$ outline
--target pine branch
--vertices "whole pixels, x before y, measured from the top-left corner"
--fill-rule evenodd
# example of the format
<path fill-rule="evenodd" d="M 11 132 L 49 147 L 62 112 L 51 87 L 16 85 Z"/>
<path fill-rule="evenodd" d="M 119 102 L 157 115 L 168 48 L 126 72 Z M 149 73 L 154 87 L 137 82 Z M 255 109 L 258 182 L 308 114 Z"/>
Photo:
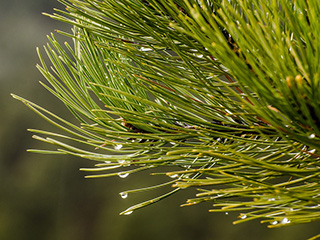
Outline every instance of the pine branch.
<path fill-rule="evenodd" d="M 174 1 L 90 0 L 69 0 L 60 2 L 66 6 L 66 10 L 58 10 L 50 17 L 73 25 L 73 33 L 63 33 L 73 40 L 73 46 L 59 44 L 53 34 L 48 38 L 49 44 L 43 48 L 49 59 L 47 64 L 39 50 L 40 64 L 38 68 L 48 82 L 44 87 L 63 102 L 79 121 L 79 125 L 75 125 L 32 102 L 13 95 L 42 117 L 62 130 L 65 134 L 34 130 L 36 139 L 55 145 L 58 150 L 41 152 L 69 154 L 96 161 L 95 168 L 82 170 L 95 173 L 87 177 L 127 176 L 136 172 L 152 169 L 158 174 L 171 177 L 166 183 L 125 192 L 121 196 L 130 193 L 154 189 L 172 184 L 175 189 L 157 198 L 136 205 L 121 213 L 128 214 L 135 210 L 158 201 L 180 190 L 191 187 L 200 187 L 196 198 L 188 200 L 184 206 L 209 201 L 215 205 L 211 211 L 240 211 L 240 219 L 236 223 L 258 218 L 276 227 L 319 220 L 320 190 L 319 186 L 320 114 L 319 74 L 320 24 L 318 20 L 320 8 L 316 0 L 245 1 L 203 0 Z M 157 172 L 160 166 L 168 169 L 167 173 Z M 66 144 L 64 140 L 72 140 L 76 145 Z"/>

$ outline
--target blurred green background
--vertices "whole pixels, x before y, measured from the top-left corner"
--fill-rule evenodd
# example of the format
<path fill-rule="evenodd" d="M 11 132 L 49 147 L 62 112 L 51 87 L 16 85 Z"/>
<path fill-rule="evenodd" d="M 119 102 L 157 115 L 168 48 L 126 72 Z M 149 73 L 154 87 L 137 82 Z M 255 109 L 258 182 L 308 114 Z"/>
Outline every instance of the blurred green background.
<path fill-rule="evenodd" d="M 79 171 L 79 167 L 90 167 L 92 162 L 68 156 L 39 155 L 25 152 L 29 148 L 46 148 L 47 146 L 32 139 L 32 135 L 25 129 L 34 128 L 50 130 L 51 126 L 19 102 L 11 98 L 10 93 L 14 93 L 40 104 L 69 119 L 72 118 L 65 108 L 38 83 L 43 78 L 34 66 L 38 61 L 35 48 L 46 44 L 46 35 L 58 28 L 67 31 L 70 27 L 41 15 L 41 11 L 52 13 L 54 7 L 63 8 L 56 0 L 0 0 L 0 108 L 1 112 L 0 129 L 0 240 L 7 240 L 114 240 L 150 239 L 185 240 L 199 239 L 204 240 L 262 239 L 285 240 L 305 239 L 320 232 L 319 223 L 295 226 L 278 229 L 269 229 L 257 221 L 238 225 L 231 225 L 239 214 L 218 214 L 208 213 L 211 204 L 204 204 L 199 206 L 180 208 L 179 205 L 185 202 L 186 198 L 191 197 L 195 194 L 194 190 L 185 191 L 154 205 L 135 212 L 129 216 L 119 216 L 119 212 L 138 202 L 162 192 L 151 192 L 144 194 L 131 195 L 126 199 L 121 199 L 118 193 L 128 189 L 147 186 L 161 180 L 146 173 L 130 176 L 126 179 L 114 178 L 90 180 L 84 180 L 85 173 Z M 66 37 L 58 36 L 59 41 L 67 41 Z"/>

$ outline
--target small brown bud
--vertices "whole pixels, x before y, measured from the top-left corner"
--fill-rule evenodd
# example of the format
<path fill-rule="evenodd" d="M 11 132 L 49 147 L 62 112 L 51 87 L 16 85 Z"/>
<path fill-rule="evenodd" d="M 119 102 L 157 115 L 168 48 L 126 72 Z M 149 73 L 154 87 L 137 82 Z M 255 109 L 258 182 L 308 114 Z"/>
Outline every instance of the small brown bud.
<path fill-rule="evenodd" d="M 289 88 L 291 89 L 292 87 L 292 77 L 291 76 L 287 76 L 286 78 L 286 82 Z"/>
<path fill-rule="evenodd" d="M 295 77 L 295 80 L 297 84 L 298 88 L 299 87 L 302 85 L 303 81 L 303 77 L 299 74 Z"/>

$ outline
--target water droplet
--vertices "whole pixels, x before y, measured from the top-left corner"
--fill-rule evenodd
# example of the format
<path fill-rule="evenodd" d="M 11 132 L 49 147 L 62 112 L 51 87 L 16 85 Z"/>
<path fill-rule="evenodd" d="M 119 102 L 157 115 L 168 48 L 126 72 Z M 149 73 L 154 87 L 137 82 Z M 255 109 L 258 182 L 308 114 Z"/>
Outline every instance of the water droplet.
<path fill-rule="evenodd" d="M 203 58 L 203 55 L 201 54 L 194 54 L 194 56 L 196 56 L 198 58 Z"/>
<path fill-rule="evenodd" d="M 126 192 L 121 192 L 120 194 L 121 198 L 125 199 L 126 198 L 128 197 L 128 193 Z"/>
<path fill-rule="evenodd" d="M 226 212 L 225 211 L 225 215 L 228 215 L 230 213 Z"/>
<path fill-rule="evenodd" d="M 126 160 L 118 160 L 118 163 L 123 164 L 125 161 Z"/>
<path fill-rule="evenodd" d="M 129 174 L 128 172 L 120 172 L 119 171 L 118 176 L 122 178 L 126 178 Z"/>
<path fill-rule="evenodd" d="M 269 199 L 267 200 L 269 201 L 275 201 L 275 198 L 271 198 Z"/>
<path fill-rule="evenodd" d="M 248 218 L 247 217 L 247 215 L 244 214 L 239 217 L 242 219 Z"/>
<path fill-rule="evenodd" d="M 272 225 L 274 225 L 278 224 L 278 221 L 274 221 L 273 220 Z"/>
<path fill-rule="evenodd" d="M 168 175 L 172 178 L 176 178 L 180 175 L 177 174 L 173 174 L 175 175 Z"/>
<path fill-rule="evenodd" d="M 115 150 L 119 150 L 124 146 L 122 144 L 119 144 L 115 146 L 114 148 Z"/>
<path fill-rule="evenodd" d="M 152 51 L 152 48 L 148 48 L 142 47 L 139 49 L 144 52 L 148 51 Z"/>
<path fill-rule="evenodd" d="M 286 217 L 282 219 L 281 224 L 285 224 L 290 223 L 290 219 L 289 221 L 287 217 Z"/>
<path fill-rule="evenodd" d="M 315 138 L 315 134 L 313 133 L 309 135 L 308 138 L 311 139 Z"/>
<path fill-rule="evenodd" d="M 133 213 L 133 211 L 129 211 L 129 212 L 124 213 L 124 215 L 129 215 Z"/>
<path fill-rule="evenodd" d="M 309 151 L 309 153 L 314 154 L 316 151 L 316 149 L 313 149 Z"/>

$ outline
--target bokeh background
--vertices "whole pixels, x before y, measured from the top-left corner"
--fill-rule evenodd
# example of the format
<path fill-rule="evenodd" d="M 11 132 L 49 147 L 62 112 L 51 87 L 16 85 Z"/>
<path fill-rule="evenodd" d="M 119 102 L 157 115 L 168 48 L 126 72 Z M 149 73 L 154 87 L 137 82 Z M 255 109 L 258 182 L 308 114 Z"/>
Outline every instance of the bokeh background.
<path fill-rule="evenodd" d="M 32 134 L 26 131 L 30 128 L 53 130 L 50 125 L 22 104 L 11 97 L 9 93 L 14 93 L 40 104 L 69 119 L 73 119 L 65 108 L 37 82 L 44 80 L 35 66 L 38 61 L 35 49 L 47 43 L 46 36 L 56 29 L 68 31 L 72 27 L 43 16 L 42 12 L 52 13 L 54 8 L 64 8 L 55 0 L 0 0 L 0 148 L 0 240 L 130 240 L 134 239 L 147 240 L 191 240 L 195 239 L 206 240 L 261 239 L 286 240 L 301 240 L 320 233 L 319 223 L 295 226 L 278 229 L 269 229 L 257 221 L 233 226 L 232 221 L 236 219 L 237 214 L 218 214 L 208 213 L 211 204 L 182 208 L 178 206 L 195 194 L 195 190 L 185 191 L 154 205 L 135 212 L 129 216 L 119 216 L 119 212 L 138 202 L 161 193 L 157 192 L 144 194 L 130 195 L 126 200 L 120 197 L 119 192 L 132 188 L 148 186 L 160 180 L 146 173 L 130 176 L 125 179 L 116 178 L 84 180 L 85 173 L 79 171 L 79 167 L 90 167 L 92 162 L 68 156 L 39 155 L 25 152 L 30 148 L 47 148 L 44 144 L 32 139 Z M 70 40 L 57 35 L 60 42 Z"/>

